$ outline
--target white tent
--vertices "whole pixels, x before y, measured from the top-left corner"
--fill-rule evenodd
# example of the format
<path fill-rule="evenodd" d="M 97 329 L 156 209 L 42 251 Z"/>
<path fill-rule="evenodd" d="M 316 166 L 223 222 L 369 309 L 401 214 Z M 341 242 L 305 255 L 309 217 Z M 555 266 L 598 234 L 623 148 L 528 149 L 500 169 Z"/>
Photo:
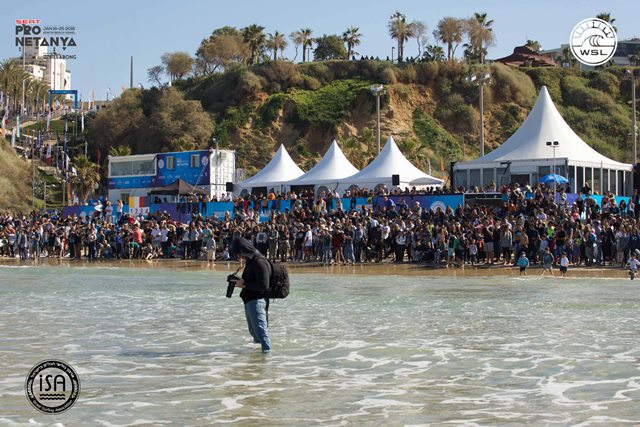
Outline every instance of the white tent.
<path fill-rule="evenodd" d="M 246 189 L 256 187 L 266 187 L 271 188 L 286 185 L 290 181 L 303 175 L 304 173 L 294 162 L 282 144 L 272 159 L 265 167 L 250 178 L 239 183 L 239 186 Z"/>
<path fill-rule="evenodd" d="M 376 158 L 366 167 L 359 172 L 343 180 L 344 186 L 355 185 L 372 189 L 383 183 L 388 188 L 395 187 L 392 183 L 392 175 L 399 175 L 399 187 L 405 187 L 416 185 L 425 185 L 442 186 L 443 180 L 431 176 L 421 171 L 408 161 L 397 146 L 392 137 L 389 137 L 384 147 Z"/>
<path fill-rule="evenodd" d="M 335 140 L 334 140 L 324 156 L 313 168 L 303 175 L 289 182 L 290 185 L 322 185 L 337 184 L 341 182 L 346 178 L 358 173 L 358 169 L 351 164 L 342 151 Z"/>
<path fill-rule="evenodd" d="M 533 108 L 518 130 L 500 146 L 483 157 L 467 162 L 454 165 L 455 186 L 486 186 L 492 181 L 500 185 L 512 182 L 535 183 L 541 177 L 550 173 L 555 164 L 555 173 L 568 177 L 573 189 L 580 189 L 587 181 L 596 192 L 612 191 L 618 194 L 628 193 L 631 186 L 631 175 L 632 165 L 618 162 L 604 156 L 593 149 L 576 134 L 563 119 L 552 101 L 547 88 L 543 85 Z"/>

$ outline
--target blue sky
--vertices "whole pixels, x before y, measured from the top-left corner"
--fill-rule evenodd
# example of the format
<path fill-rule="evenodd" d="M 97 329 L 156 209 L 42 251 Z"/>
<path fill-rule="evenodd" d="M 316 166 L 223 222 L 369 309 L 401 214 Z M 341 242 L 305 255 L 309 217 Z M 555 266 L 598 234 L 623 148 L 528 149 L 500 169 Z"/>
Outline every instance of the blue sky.
<path fill-rule="evenodd" d="M 264 26 L 267 32 L 279 31 L 288 35 L 293 31 L 305 27 L 312 28 L 314 35 L 340 34 L 349 26 L 359 26 L 363 42 L 357 49 L 361 54 L 384 58 L 391 55 L 391 47 L 396 44 L 388 37 L 387 24 L 390 15 L 399 10 L 410 20 L 421 20 L 427 23 L 430 43 L 434 43 L 432 31 L 440 19 L 446 16 L 467 17 L 476 12 L 486 12 L 495 23 L 496 44 L 489 49 L 489 59 L 510 54 L 514 46 L 523 44 L 528 38 L 539 40 L 544 48 L 552 48 L 568 42 L 570 30 L 581 20 L 606 11 L 614 16 L 620 40 L 640 35 L 637 18 L 640 14 L 640 3 L 636 0 L 581 1 L 549 0 L 520 1 L 497 0 L 480 2 L 471 0 L 446 1 L 402 0 L 391 2 L 355 0 L 337 0 L 307 1 L 277 0 L 267 1 L 247 0 L 233 1 L 193 0 L 175 1 L 121 0 L 97 1 L 91 0 L 58 2 L 33 0 L 6 2 L 0 10 L 0 60 L 20 55 L 14 40 L 15 18 L 41 19 L 45 24 L 75 25 L 77 47 L 72 49 L 78 59 L 67 61 L 72 73 L 72 86 L 83 94 L 84 101 L 93 89 L 97 99 L 105 99 L 108 87 L 118 96 L 122 85 L 128 86 L 130 56 L 134 56 L 134 84 L 148 85 L 146 69 L 160 63 L 160 56 L 165 52 L 186 51 L 193 55 L 202 39 L 209 36 L 214 29 L 227 25 L 241 27 L 254 23 Z M 407 55 L 414 55 L 418 52 L 414 39 L 405 47 Z M 284 53 L 289 59 L 294 57 L 293 46 Z"/>

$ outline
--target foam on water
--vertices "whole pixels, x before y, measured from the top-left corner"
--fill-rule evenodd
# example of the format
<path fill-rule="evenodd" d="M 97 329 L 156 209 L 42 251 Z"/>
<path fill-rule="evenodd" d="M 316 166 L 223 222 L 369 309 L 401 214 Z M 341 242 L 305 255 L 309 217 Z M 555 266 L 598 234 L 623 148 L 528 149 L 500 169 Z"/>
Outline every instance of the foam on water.
<path fill-rule="evenodd" d="M 582 425 L 640 423 L 637 403 L 640 399 L 640 348 L 637 344 L 638 292 L 628 281 L 521 278 L 483 278 L 357 277 L 294 274 L 291 297 L 271 305 L 270 313 L 273 353 L 265 356 L 249 340 L 240 299 L 224 298 L 226 274 L 215 272 L 177 272 L 147 269 L 44 267 L 4 269 L 0 284 L 0 425 L 51 425 L 51 418 L 33 411 L 24 397 L 24 376 L 35 363 L 48 358 L 64 359 L 76 369 L 83 385 L 80 400 L 71 410 L 55 417 L 60 426 L 84 424 L 108 426 L 246 424 L 308 425 L 382 424 L 431 425 L 449 423 L 464 425 L 524 424 L 571 424 Z"/>

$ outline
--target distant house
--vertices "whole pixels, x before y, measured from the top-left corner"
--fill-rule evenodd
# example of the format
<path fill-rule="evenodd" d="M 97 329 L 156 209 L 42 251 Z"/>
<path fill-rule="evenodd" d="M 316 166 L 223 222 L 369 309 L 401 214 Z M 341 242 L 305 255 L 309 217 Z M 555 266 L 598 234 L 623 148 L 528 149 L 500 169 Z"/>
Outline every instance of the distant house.
<path fill-rule="evenodd" d="M 514 67 L 558 67 L 559 65 L 549 56 L 538 53 L 527 46 L 517 46 L 511 55 L 497 59 L 495 61 Z"/>

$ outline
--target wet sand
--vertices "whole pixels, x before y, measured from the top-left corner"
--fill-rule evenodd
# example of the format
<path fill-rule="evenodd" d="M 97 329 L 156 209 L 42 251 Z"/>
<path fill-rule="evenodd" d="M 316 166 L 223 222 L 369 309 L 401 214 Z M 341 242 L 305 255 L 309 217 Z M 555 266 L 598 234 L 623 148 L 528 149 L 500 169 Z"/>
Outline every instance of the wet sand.
<path fill-rule="evenodd" d="M 467 265 L 463 268 L 454 267 L 437 269 L 423 264 L 409 263 L 396 263 L 389 261 L 379 263 L 368 263 L 352 265 L 335 265 L 327 266 L 317 262 L 301 263 L 286 263 L 290 273 L 352 275 L 392 275 L 438 277 L 469 277 L 520 276 L 518 267 L 497 265 L 489 266 L 473 266 Z M 238 262 L 220 262 L 213 263 L 201 260 L 160 259 L 152 260 L 101 260 L 95 261 L 70 259 L 44 258 L 39 259 L 37 263 L 32 260 L 24 261 L 4 257 L 0 257 L 0 266 L 46 266 L 132 268 L 145 268 L 194 271 L 199 270 L 205 270 L 225 272 L 234 272 L 239 266 Z M 590 267 L 570 267 L 566 278 L 590 278 L 629 279 L 628 270 L 617 267 L 604 266 Z M 540 276 L 542 272 L 541 266 L 534 265 L 527 269 L 527 275 L 533 277 Z M 560 273 L 558 268 L 554 268 L 554 277 L 559 277 Z"/>

